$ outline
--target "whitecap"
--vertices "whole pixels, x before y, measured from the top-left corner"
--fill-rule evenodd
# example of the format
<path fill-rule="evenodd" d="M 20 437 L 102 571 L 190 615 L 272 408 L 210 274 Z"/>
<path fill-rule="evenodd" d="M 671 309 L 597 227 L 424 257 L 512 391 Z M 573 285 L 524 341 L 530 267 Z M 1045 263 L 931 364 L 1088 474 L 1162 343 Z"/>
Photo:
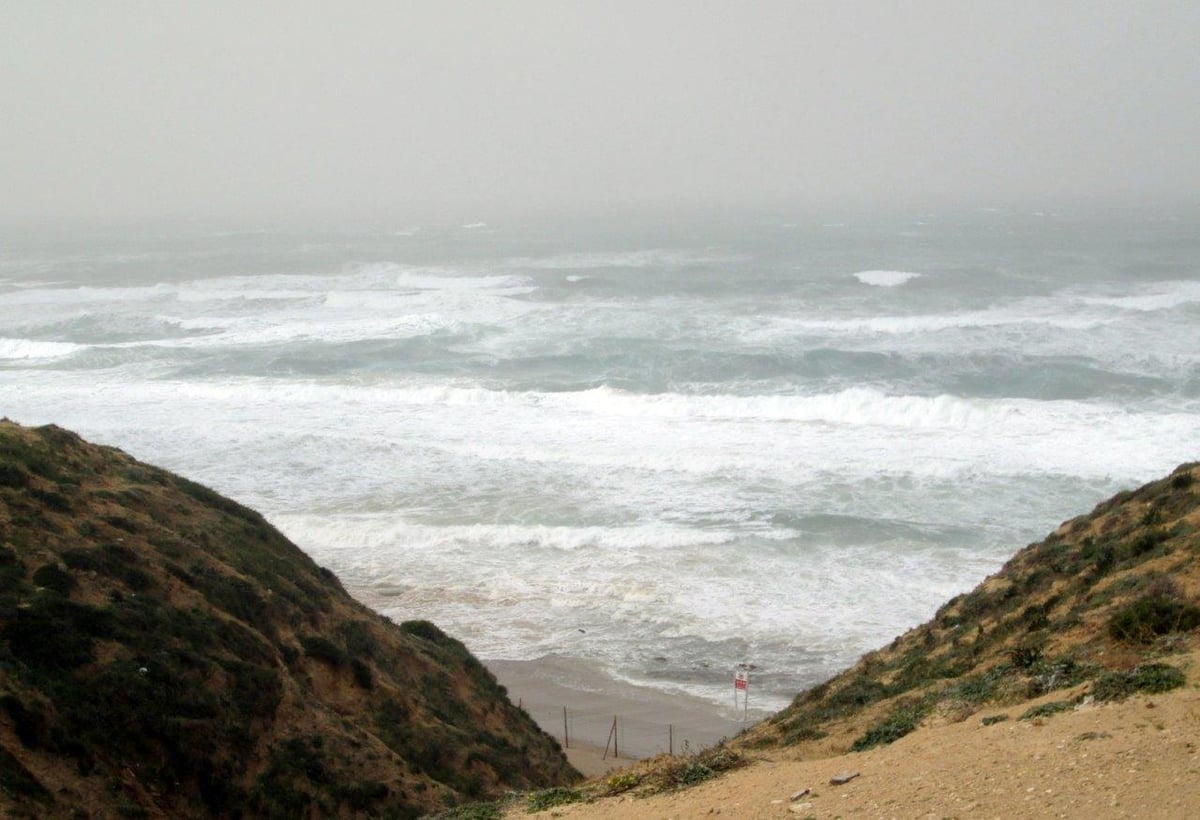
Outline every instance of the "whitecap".
<path fill-rule="evenodd" d="M 858 272 L 852 275 L 863 284 L 878 287 L 895 287 L 922 276 L 922 273 L 900 271 L 882 270 L 871 270 Z"/>
<path fill-rule="evenodd" d="M 0 360 L 32 360 L 53 359 L 68 356 L 85 349 L 86 345 L 62 342 L 39 341 L 24 339 L 0 338 Z"/>

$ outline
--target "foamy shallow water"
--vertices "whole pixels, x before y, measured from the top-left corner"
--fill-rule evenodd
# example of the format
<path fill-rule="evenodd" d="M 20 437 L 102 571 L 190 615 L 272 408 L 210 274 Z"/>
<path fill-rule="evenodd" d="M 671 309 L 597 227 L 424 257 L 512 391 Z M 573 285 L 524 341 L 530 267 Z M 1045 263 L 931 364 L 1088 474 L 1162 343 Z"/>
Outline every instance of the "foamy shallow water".
<path fill-rule="evenodd" d="M 885 224 L 729 239 L 634 245 L 620 235 L 547 241 L 494 228 L 409 231 L 350 236 L 218 235 L 8 247 L 0 264 L 0 412 L 25 423 L 55 422 L 195 478 L 256 508 L 360 595 L 395 619 L 431 618 L 489 658 L 530 659 L 552 654 L 593 660 L 615 677 L 726 703 L 732 667 L 754 662 L 756 702 L 773 706 L 913 624 L 996 568 L 1012 551 L 1114 492 L 1195 458 L 1200 435 L 1199 285 L 1195 275 L 1196 233 L 1178 225 L 1165 243 L 1160 222 L 1100 227 L 1027 226 L 1015 239 L 990 216 L 971 226 L 975 242 L 964 245 L 961 224 L 918 245 Z"/>

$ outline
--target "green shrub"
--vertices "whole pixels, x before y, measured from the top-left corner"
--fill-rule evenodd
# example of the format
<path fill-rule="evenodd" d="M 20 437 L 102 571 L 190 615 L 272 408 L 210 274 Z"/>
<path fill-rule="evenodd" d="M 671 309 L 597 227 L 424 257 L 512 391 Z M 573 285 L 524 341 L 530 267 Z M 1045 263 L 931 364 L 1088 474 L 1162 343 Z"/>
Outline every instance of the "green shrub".
<path fill-rule="evenodd" d="M 1097 701 L 1120 701 L 1137 692 L 1158 693 L 1168 691 L 1183 685 L 1187 681 L 1184 673 L 1176 668 L 1165 664 L 1154 663 L 1141 665 L 1128 672 L 1115 671 L 1107 672 L 1093 683 L 1092 693 Z"/>
<path fill-rule="evenodd" d="M 349 664 L 349 657 L 343 649 L 324 637 L 312 635 L 302 635 L 299 639 L 306 655 L 325 661 L 337 667 L 341 667 Z"/>
<path fill-rule="evenodd" d="M 529 795 L 526 806 L 527 811 L 534 813 L 558 806 L 567 805 L 578 802 L 583 799 L 582 792 L 576 789 L 557 787 L 533 792 Z"/>
<path fill-rule="evenodd" d="M 386 797 L 390 792 L 386 784 L 376 781 L 364 781 L 348 784 L 338 784 L 333 787 L 332 793 L 336 799 L 347 804 L 353 811 L 367 811 L 373 803 Z"/>
<path fill-rule="evenodd" d="M 993 699 L 997 695 L 1001 681 L 1013 673 L 1012 666 L 1002 665 L 984 673 L 961 678 L 958 682 L 948 687 L 943 691 L 942 695 L 948 697 L 955 698 L 970 704 L 980 704 Z"/>
<path fill-rule="evenodd" d="M 365 663 L 357 658 L 353 658 L 350 662 L 354 679 L 357 685 L 361 688 L 368 691 L 372 690 L 374 686 L 374 677 L 371 668 Z"/>
<path fill-rule="evenodd" d="M 1076 685 L 1096 675 L 1100 668 L 1093 664 L 1079 663 L 1073 657 L 1068 656 L 1050 660 L 1041 660 L 1028 670 L 1030 677 L 1026 690 L 1026 697 L 1033 698 L 1052 691 Z"/>
<path fill-rule="evenodd" d="M 1153 594 L 1144 596 L 1115 613 L 1110 620 L 1108 628 L 1109 633 L 1115 640 L 1140 643 L 1151 643 L 1159 636 L 1177 632 L 1190 631 L 1200 626 L 1200 608 L 1161 594 Z"/>
<path fill-rule="evenodd" d="M 789 729 L 783 734 L 782 743 L 785 745 L 793 745 L 804 741 L 821 739 L 827 737 L 828 733 L 809 724 L 800 724 Z"/>
<path fill-rule="evenodd" d="M 863 751 L 877 746 L 890 744 L 916 729 L 920 722 L 930 710 L 931 706 L 928 700 L 900 702 L 888 716 L 853 742 L 851 751 Z"/>
<path fill-rule="evenodd" d="M 991 726 L 1008 720 L 1009 716 L 1006 714 L 999 714 L 997 715 L 987 716 L 981 719 L 982 726 Z"/>
<path fill-rule="evenodd" d="M 75 588 L 76 584 L 74 577 L 54 564 L 46 564 L 33 573 L 33 582 L 37 585 L 66 596 Z"/>
<path fill-rule="evenodd" d="M 253 584 L 239 577 L 216 571 L 198 563 L 191 568 L 195 586 L 212 605 L 247 624 L 264 629 L 270 620 L 270 607 Z"/>
<path fill-rule="evenodd" d="M 40 502 L 43 506 L 52 511 L 61 513 L 70 512 L 72 507 L 70 502 L 64 495 L 52 490 L 42 490 L 37 488 L 33 488 L 29 490 L 31 496 Z"/>
<path fill-rule="evenodd" d="M 1027 643 L 1023 643 L 1008 652 L 1013 666 L 1018 669 L 1023 670 L 1029 669 L 1042 660 L 1043 654 L 1039 646 Z"/>
<path fill-rule="evenodd" d="M 848 684 L 827 697 L 818 713 L 822 719 L 844 716 L 884 698 L 888 693 L 887 688 L 877 680 L 861 675 L 851 680 Z"/>
<path fill-rule="evenodd" d="M 119 581 L 135 592 L 141 592 L 151 588 L 154 583 L 150 576 L 137 567 L 139 560 L 136 553 L 123 545 L 114 543 L 109 543 L 93 547 L 68 550 L 62 554 L 62 560 L 71 569 L 93 571 Z"/>
<path fill-rule="evenodd" d="M 0 464 L 0 487 L 8 487 L 18 489 L 28 486 L 31 480 L 29 474 L 15 464 L 5 462 Z"/>
<path fill-rule="evenodd" d="M 683 787 L 691 786 L 712 778 L 716 773 L 706 765 L 698 761 L 689 761 L 679 770 L 676 776 L 676 784 Z"/>
<path fill-rule="evenodd" d="M 436 644 L 443 644 L 450 638 L 430 621 L 424 620 L 403 621 L 399 626 L 400 631 L 410 634 Z"/>
<path fill-rule="evenodd" d="M 475 803 L 453 808 L 433 816 L 432 820 L 501 820 L 504 815 L 504 803 L 500 801 L 482 803 Z"/>
<path fill-rule="evenodd" d="M 612 776 L 607 779 L 605 783 L 608 795 L 615 795 L 628 791 L 641 783 L 642 776 L 635 772 L 623 772 Z"/>
<path fill-rule="evenodd" d="M 374 659 L 378 651 L 378 645 L 367 623 L 363 621 L 354 620 L 345 622 L 339 629 L 339 633 L 348 652 L 353 656 Z"/>
<path fill-rule="evenodd" d="M 1156 529 L 1150 529 L 1140 534 L 1126 545 L 1126 549 L 1129 554 L 1134 557 L 1145 555 L 1167 540 L 1167 536 L 1162 530 Z"/>
<path fill-rule="evenodd" d="M 1048 717 L 1066 711 L 1070 711 L 1074 709 L 1075 704 L 1071 701 L 1053 701 L 1033 707 L 1025 711 L 1018 719 L 1025 720 L 1042 717 Z"/>
<path fill-rule="evenodd" d="M 108 632 L 112 622 L 104 612 L 54 596 L 39 596 L 29 607 L 19 610 L 4 625 L 0 633 L 8 642 L 13 655 L 32 668 L 44 671 L 64 671 L 74 669 L 94 659 L 92 638 Z"/>

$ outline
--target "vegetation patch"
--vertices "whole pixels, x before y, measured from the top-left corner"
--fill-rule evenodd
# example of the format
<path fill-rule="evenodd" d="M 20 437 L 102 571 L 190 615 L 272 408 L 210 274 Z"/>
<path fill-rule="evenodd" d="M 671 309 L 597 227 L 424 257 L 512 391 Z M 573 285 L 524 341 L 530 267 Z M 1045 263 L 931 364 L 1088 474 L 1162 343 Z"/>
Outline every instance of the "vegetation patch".
<path fill-rule="evenodd" d="M 569 788 L 558 787 L 533 792 L 527 797 L 526 808 L 529 812 L 534 813 L 560 806 L 572 804 L 583 800 L 583 794 L 580 790 Z"/>
<path fill-rule="evenodd" d="M 1171 633 L 1192 631 L 1200 626 L 1200 608 L 1167 594 L 1153 593 L 1142 597 L 1115 613 L 1109 621 L 1108 632 L 1114 639 L 1127 642 L 1145 644 L 1152 643 L 1157 637 Z"/>
<path fill-rule="evenodd" d="M 724 772 L 743 767 L 750 762 L 744 755 L 722 743 L 694 754 L 658 758 L 655 765 L 642 774 L 637 794 L 643 796 L 686 788 L 708 780 Z"/>
<path fill-rule="evenodd" d="M 863 751 L 877 746 L 890 744 L 913 731 L 930 711 L 932 706 L 931 699 L 900 701 L 884 719 L 854 741 L 850 751 Z"/>
<path fill-rule="evenodd" d="M 504 815 L 504 811 L 510 801 L 503 800 L 487 802 L 475 803 L 453 808 L 449 810 L 432 816 L 432 820 L 500 820 Z"/>
<path fill-rule="evenodd" d="M 610 777 L 605 781 L 606 791 L 606 795 L 617 795 L 628 791 L 640 785 L 642 781 L 642 777 L 639 773 L 630 771 L 631 772 L 622 772 Z"/>
<path fill-rule="evenodd" d="M 1025 720 L 1048 717 L 1062 712 L 1074 710 L 1076 704 L 1072 701 L 1067 701 L 1054 701 L 1038 705 L 1027 710 L 1017 719 L 1020 720 Z"/>
<path fill-rule="evenodd" d="M 1128 672 L 1115 671 L 1107 672 L 1095 681 L 1091 692 L 1097 701 L 1120 701 L 1137 692 L 1154 693 L 1166 692 L 1181 686 L 1187 681 L 1183 672 L 1177 668 L 1166 664 L 1151 663 L 1139 666 Z"/>

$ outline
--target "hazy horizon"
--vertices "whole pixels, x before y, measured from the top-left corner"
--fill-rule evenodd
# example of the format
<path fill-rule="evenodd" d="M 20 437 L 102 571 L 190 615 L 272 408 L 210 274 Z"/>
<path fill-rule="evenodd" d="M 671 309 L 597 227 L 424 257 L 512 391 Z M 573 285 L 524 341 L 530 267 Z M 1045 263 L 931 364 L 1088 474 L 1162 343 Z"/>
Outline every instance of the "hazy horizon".
<path fill-rule="evenodd" d="M 1200 185 L 1194 142 L 1200 130 L 1199 6 L 1164 2 L 1108 9 L 1082 2 L 965 4 L 926 1 L 900 7 L 801 3 L 617 3 L 599 7 L 541 2 L 517 5 L 365 2 L 338 9 L 318 3 L 172 5 L 141 2 L 11 2 L 0 38 L 0 102 L 10 122 L 0 135 L 0 223 L 27 226 L 191 221 L 248 225 L 500 221 L 559 215 L 666 213 L 881 211 L 966 208 L 1147 208 L 1193 211 Z"/>

